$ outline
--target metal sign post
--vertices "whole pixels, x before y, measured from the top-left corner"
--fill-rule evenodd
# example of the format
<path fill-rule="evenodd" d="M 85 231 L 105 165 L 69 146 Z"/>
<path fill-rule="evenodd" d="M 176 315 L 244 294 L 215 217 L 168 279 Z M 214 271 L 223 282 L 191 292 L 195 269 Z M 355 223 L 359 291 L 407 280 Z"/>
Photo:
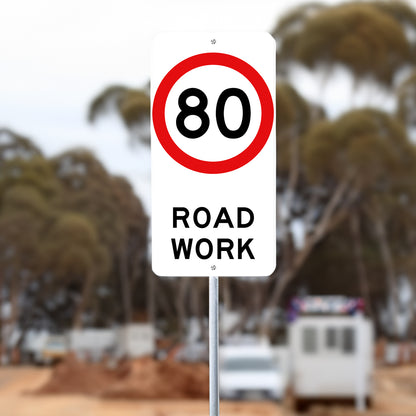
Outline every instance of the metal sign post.
<path fill-rule="evenodd" d="M 219 347 L 218 309 L 219 299 L 218 281 L 218 277 L 214 276 L 210 276 L 209 279 L 209 400 L 210 416 L 219 416 L 219 355 L 218 353 Z"/>

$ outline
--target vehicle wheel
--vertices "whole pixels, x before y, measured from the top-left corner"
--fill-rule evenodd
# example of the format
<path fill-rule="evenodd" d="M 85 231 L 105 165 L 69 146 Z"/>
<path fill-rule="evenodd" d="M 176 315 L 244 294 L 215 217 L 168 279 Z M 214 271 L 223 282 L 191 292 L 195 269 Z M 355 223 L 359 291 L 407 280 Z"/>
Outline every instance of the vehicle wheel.
<path fill-rule="evenodd" d="M 240 390 L 239 390 L 237 391 L 236 392 L 236 399 L 240 401 L 244 399 L 244 391 Z"/>
<path fill-rule="evenodd" d="M 274 401 L 278 401 L 278 396 L 275 391 L 267 390 L 264 392 L 264 396 L 266 400 Z"/>
<path fill-rule="evenodd" d="M 298 413 L 302 413 L 307 412 L 309 408 L 309 404 L 307 400 L 301 399 L 296 399 L 295 397 L 294 402 L 294 410 Z"/>

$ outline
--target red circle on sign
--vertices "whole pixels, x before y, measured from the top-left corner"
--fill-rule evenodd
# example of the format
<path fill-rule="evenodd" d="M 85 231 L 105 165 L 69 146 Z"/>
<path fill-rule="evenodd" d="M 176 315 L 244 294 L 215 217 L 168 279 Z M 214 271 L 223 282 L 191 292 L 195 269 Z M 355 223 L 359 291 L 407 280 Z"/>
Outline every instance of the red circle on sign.
<path fill-rule="evenodd" d="M 273 101 L 269 90 L 265 82 L 258 72 L 250 65 L 244 61 L 231 55 L 220 53 L 205 53 L 186 58 L 170 70 L 162 80 L 156 92 L 153 103 L 152 117 L 155 131 L 160 143 L 166 152 L 177 162 L 187 168 L 201 173 L 216 174 L 225 173 L 238 169 L 254 159 L 266 144 L 272 128 L 274 116 Z M 172 138 L 166 125 L 165 108 L 168 96 L 175 83 L 184 75 L 191 70 L 205 65 L 216 65 L 228 67 L 242 74 L 253 86 L 259 98 L 261 107 L 261 119 L 258 131 L 250 145 L 239 154 L 229 159 L 218 161 L 206 161 L 192 157 L 179 148 Z"/>

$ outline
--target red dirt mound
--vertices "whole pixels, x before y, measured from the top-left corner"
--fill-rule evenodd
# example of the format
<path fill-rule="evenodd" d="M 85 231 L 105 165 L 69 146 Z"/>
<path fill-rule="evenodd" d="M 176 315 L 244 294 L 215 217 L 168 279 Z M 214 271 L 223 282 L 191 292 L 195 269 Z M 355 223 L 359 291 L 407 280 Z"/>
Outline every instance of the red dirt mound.
<path fill-rule="evenodd" d="M 190 398 L 208 398 L 209 392 L 209 373 L 208 366 L 204 364 L 190 364 L 171 361 L 157 361 L 150 358 L 144 358 L 122 363 L 114 370 L 107 369 L 104 364 L 91 364 L 78 361 L 74 355 L 69 355 L 64 361 L 54 368 L 51 377 L 45 385 L 34 393 L 39 394 L 83 394 L 112 398 L 157 399 Z"/>
<path fill-rule="evenodd" d="M 117 372 L 115 371 L 106 369 L 104 365 L 100 364 L 89 364 L 78 360 L 73 354 L 69 354 L 66 358 L 53 369 L 51 377 L 36 393 L 41 394 L 62 393 L 79 393 L 89 395 L 98 395 L 117 379 Z"/>
<path fill-rule="evenodd" d="M 209 373 L 208 366 L 204 364 L 198 364 L 180 363 L 172 361 L 156 361 L 148 358 L 131 362 L 131 370 L 127 377 L 112 384 L 107 390 L 103 392 L 103 397 L 114 398 L 138 398 L 146 399 L 167 398 L 171 399 L 182 398 L 208 398 L 209 394 Z"/>

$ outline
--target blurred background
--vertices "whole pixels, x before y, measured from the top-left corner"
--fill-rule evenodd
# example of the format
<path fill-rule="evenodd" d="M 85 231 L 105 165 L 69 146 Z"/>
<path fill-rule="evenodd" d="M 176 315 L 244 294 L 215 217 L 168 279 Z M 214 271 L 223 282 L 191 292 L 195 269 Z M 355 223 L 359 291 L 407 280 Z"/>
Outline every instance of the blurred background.
<path fill-rule="evenodd" d="M 171 416 L 208 414 L 208 281 L 202 278 L 156 278 L 150 267 L 149 239 L 150 203 L 149 89 L 151 40 L 159 31 L 180 30 L 238 31 L 255 30 L 269 31 L 277 42 L 277 234 L 278 268 L 273 276 L 256 279 L 228 278 L 220 279 L 220 354 L 222 415 L 352 415 L 359 411 L 377 415 L 416 415 L 416 1 L 315 2 L 266 0 L 224 1 L 87 1 L 15 0 L 1 3 L 0 56 L 0 404 L 2 416 L 67 414 Z"/>

